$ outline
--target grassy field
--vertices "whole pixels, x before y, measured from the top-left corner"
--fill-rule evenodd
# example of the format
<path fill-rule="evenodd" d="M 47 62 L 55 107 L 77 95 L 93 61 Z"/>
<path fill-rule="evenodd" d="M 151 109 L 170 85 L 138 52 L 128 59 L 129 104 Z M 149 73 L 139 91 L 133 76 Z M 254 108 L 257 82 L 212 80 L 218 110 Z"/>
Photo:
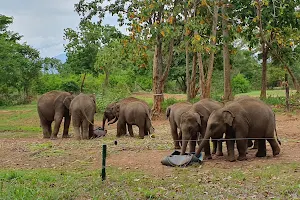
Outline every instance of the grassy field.
<path fill-rule="evenodd" d="M 202 165 L 197 165 L 184 168 L 163 168 L 158 161 L 154 168 L 139 167 L 117 164 L 125 161 L 116 160 L 117 165 L 108 162 L 107 171 L 107 181 L 101 182 L 101 143 L 113 144 L 115 140 L 115 129 L 111 128 L 107 137 L 94 140 L 78 142 L 71 138 L 65 142 L 46 140 L 41 139 L 41 130 L 36 109 L 36 101 L 31 104 L 19 106 L 5 107 L 0 107 L 0 199 L 90 199 L 300 199 L 300 165 L 299 160 L 280 160 L 270 157 L 257 161 L 253 160 L 233 163 L 227 162 L 223 160 L 206 162 Z M 117 155 L 119 159 L 139 151 L 144 158 L 152 160 L 153 152 L 172 152 L 172 144 L 159 139 L 165 138 L 170 139 L 168 121 L 154 121 L 156 128 L 161 130 L 156 136 L 155 142 L 148 138 L 141 140 L 134 138 L 121 138 L 118 145 L 109 145 L 108 155 L 111 162 Z M 1 160 L 1 155 L 5 157 L 6 153 L 13 156 L 8 160 Z M 102 114 L 97 112 L 96 121 L 100 123 Z M 282 141 L 287 141 L 286 135 Z M 133 159 L 133 155 L 127 159 Z M 283 126 L 284 120 L 279 128 Z"/>
<path fill-rule="evenodd" d="M 267 90 L 267 98 L 268 96 L 275 97 L 285 97 L 286 93 L 285 95 L 285 90 Z M 258 90 L 257 91 L 253 91 L 246 93 L 237 94 L 236 96 L 246 95 L 255 97 L 259 97 L 260 96 L 260 92 L 262 91 Z M 296 92 L 296 90 L 290 90 L 290 95 L 295 94 Z"/>

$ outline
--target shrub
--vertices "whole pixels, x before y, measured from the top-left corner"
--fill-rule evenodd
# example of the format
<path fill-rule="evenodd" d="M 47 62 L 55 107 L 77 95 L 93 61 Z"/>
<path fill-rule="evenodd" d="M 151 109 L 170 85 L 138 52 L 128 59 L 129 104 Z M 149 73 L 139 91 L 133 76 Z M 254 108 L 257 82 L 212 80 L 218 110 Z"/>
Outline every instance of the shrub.
<path fill-rule="evenodd" d="M 249 92 L 251 88 L 250 82 L 246 79 L 244 75 L 239 73 L 240 74 L 237 74 L 232 80 L 232 84 L 231 82 L 232 88 L 232 90 L 234 94 L 245 93 Z"/>
<path fill-rule="evenodd" d="M 76 93 L 80 92 L 80 88 L 79 88 L 78 84 L 73 81 L 69 81 L 64 83 L 63 83 L 60 88 L 62 90 L 68 92 Z"/>
<path fill-rule="evenodd" d="M 167 107 L 176 103 L 181 102 L 181 100 L 178 100 L 174 98 L 169 98 L 165 100 L 164 100 L 162 104 L 162 109 L 164 112 L 167 108 Z"/>

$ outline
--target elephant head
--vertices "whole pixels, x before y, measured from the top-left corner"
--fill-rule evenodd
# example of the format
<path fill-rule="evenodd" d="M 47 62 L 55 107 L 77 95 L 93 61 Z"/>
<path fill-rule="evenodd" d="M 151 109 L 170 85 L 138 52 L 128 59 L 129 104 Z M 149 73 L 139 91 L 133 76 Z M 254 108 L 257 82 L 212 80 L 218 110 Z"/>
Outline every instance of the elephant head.
<path fill-rule="evenodd" d="M 182 147 L 181 154 L 183 154 L 186 152 L 186 148 L 188 143 L 190 139 L 196 140 L 199 132 L 200 132 L 202 122 L 201 118 L 204 117 L 199 113 L 188 111 L 181 115 L 180 122 L 180 129 L 182 133 Z"/>
<path fill-rule="evenodd" d="M 109 122 L 113 120 L 114 119 L 116 119 L 116 110 L 115 105 L 116 107 L 117 103 L 111 103 L 113 104 L 109 104 L 106 108 L 103 115 L 103 120 L 102 129 L 104 129 L 106 120 Z"/>
<path fill-rule="evenodd" d="M 71 101 L 76 97 L 74 96 L 76 95 L 72 94 L 67 96 L 63 99 L 63 103 L 64 105 L 68 110 L 70 107 Z"/>
<path fill-rule="evenodd" d="M 199 146 L 196 152 L 196 156 L 199 156 L 201 151 L 204 147 L 205 145 L 209 145 L 209 138 L 218 139 L 223 137 L 223 133 L 227 132 L 226 131 L 227 126 L 232 127 L 235 116 L 234 115 L 231 111 L 222 109 L 218 109 L 220 110 L 213 111 L 209 117 L 204 137 Z"/>

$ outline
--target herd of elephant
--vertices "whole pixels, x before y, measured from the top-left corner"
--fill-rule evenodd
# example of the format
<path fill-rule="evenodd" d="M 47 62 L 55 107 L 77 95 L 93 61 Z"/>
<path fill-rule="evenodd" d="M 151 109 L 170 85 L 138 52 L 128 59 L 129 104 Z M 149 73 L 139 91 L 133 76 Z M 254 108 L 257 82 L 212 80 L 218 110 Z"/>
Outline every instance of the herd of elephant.
<path fill-rule="evenodd" d="M 181 149 L 181 155 L 185 154 L 188 142 L 190 152 L 195 153 L 197 157 L 204 148 L 205 159 L 212 159 L 211 153 L 219 156 L 223 156 L 222 147 L 222 142 L 226 141 L 228 157 L 228 161 L 235 161 L 234 148 L 236 142 L 239 155 L 237 160 L 245 160 L 248 147 L 254 145 L 251 139 L 255 139 L 254 143 L 258 150 L 256 154 L 257 157 L 266 157 L 266 140 L 270 143 L 274 156 L 280 154 L 279 140 L 277 136 L 275 120 L 275 115 L 271 108 L 262 101 L 245 95 L 225 104 L 209 99 L 203 99 L 193 104 L 186 102 L 175 103 L 167 108 L 166 115 L 169 120 L 175 149 Z M 68 132 L 71 120 L 73 125 L 76 139 L 88 139 L 95 137 L 94 128 L 94 116 L 96 112 L 96 102 L 95 95 L 82 94 L 76 95 L 67 92 L 57 91 L 51 91 L 44 94 L 39 98 L 37 107 L 44 138 L 56 139 L 63 117 L 64 119 L 63 139 L 69 137 Z M 107 120 L 109 125 L 117 122 L 117 138 L 127 134 L 127 128 L 130 136 L 134 137 L 133 132 L 132 125 L 138 126 L 139 130 L 139 138 L 143 139 L 145 135 L 152 134 L 154 131 L 151 121 L 151 110 L 149 106 L 145 101 L 133 97 L 129 97 L 107 105 L 103 115 L 102 131 L 105 131 L 105 124 Z M 210 150 L 210 138 L 213 142 L 213 151 Z M 52 131 L 51 125 L 54 120 L 54 130 Z M 197 141 L 199 146 L 196 151 L 196 145 Z"/>
<path fill-rule="evenodd" d="M 43 130 L 43 137 L 46 138 L 56 139 L 58 134 L 61 123 L 64 117 L 64 128 L 62 137 L 65 138 L 69 137 L 68 133 L 71 120 L 73 125 L 76 139 L 88 139 L 95 137 L 94 128 L 94 116 L 96 112 L 96 99 L 95 95 L 90 95 L 81 93 L 78 95 L 72 94 L 68 92 L 56 91 L 51 91 L 44 94 L 38 99 L 37 108 L 40 120 L 40 124 Z M 107 119 L 109 125 L 118 121 L 117 126 L 117 137 L 119 137 L 126 134 L 126 124 L 128 129 L 129 134 L 133 137 L 133 132 L 132 125 L 137 125 L 139 128 L 139 137 L 144 139 L 144 135 L 151 134 L 154 130 L 151 122 L 150 115 L 151 109 L 147 103 L 134 97 L 129 97 L 117 102 L 109 104 L 104 111 L 103 120 L 102 131 L 105 131 L 105 124 Z M 54 130 L 52 131 L 51 125 L 54 120 Z"/>

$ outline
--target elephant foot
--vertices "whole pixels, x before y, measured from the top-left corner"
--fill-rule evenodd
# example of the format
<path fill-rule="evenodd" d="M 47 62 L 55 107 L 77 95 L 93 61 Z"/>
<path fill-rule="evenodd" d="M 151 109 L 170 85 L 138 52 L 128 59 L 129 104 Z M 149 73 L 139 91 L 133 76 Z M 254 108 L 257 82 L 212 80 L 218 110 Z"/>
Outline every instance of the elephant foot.
<path fill-rule="evenodd" d="M 212 156 L 210 155 L 205 155 L 204 158 L 206 160 L 211 160 L 212 158 Z"/>
<path fill-rule="evenodd" d="M 216 150 L 214 150 L 213 149 L 212 154 L 216 154 Z"/>
<path fill-rule="evenodd" d="M 58 139 L 57 136 L 51 136 L 51 138 L 49 139 L 53 140 L 57 140 Z"/>
<path fill-rule="evenodd" d="M 45 139 L 49 139 L 51 137 L 49 136 L 45 136 L 44 134 L 43 138 Z"/>
<path fill-rule="evenodd" d="M 235 162 L 237 160 L 233 157 L 228 157 L 228 159 L 227 160 L 231 162 Z"/>
<path fill-rule="evenodd" d="M 241 161 L 247 160 L 247 157 L 245 156 L 238 156 L 238 160 Z"/>
<path fill-rule="evenodd" d="M 144 136 L 139 136 L 139 139 L 144 139 Z"/>
<path fill-rule="evenodd" d="M 256 154 L 256 157 L 266 157 L 266 152 L 259 152 L 259 150 Z"/>
<path fill-rule="evenodd" d="M 273 156 L 279 155 L 280 151 L 280 149 L 273 151 Z"/>
<path fill-rule="evenodd" d="M 216 156 L 223 156 L 223 152 L 218 151 L 216 154 Z"/>
<path fill-rule="evenodd" d="M 69 135 L 63 135 L 62 138 L 71 138 L 71 136 Z"/>

